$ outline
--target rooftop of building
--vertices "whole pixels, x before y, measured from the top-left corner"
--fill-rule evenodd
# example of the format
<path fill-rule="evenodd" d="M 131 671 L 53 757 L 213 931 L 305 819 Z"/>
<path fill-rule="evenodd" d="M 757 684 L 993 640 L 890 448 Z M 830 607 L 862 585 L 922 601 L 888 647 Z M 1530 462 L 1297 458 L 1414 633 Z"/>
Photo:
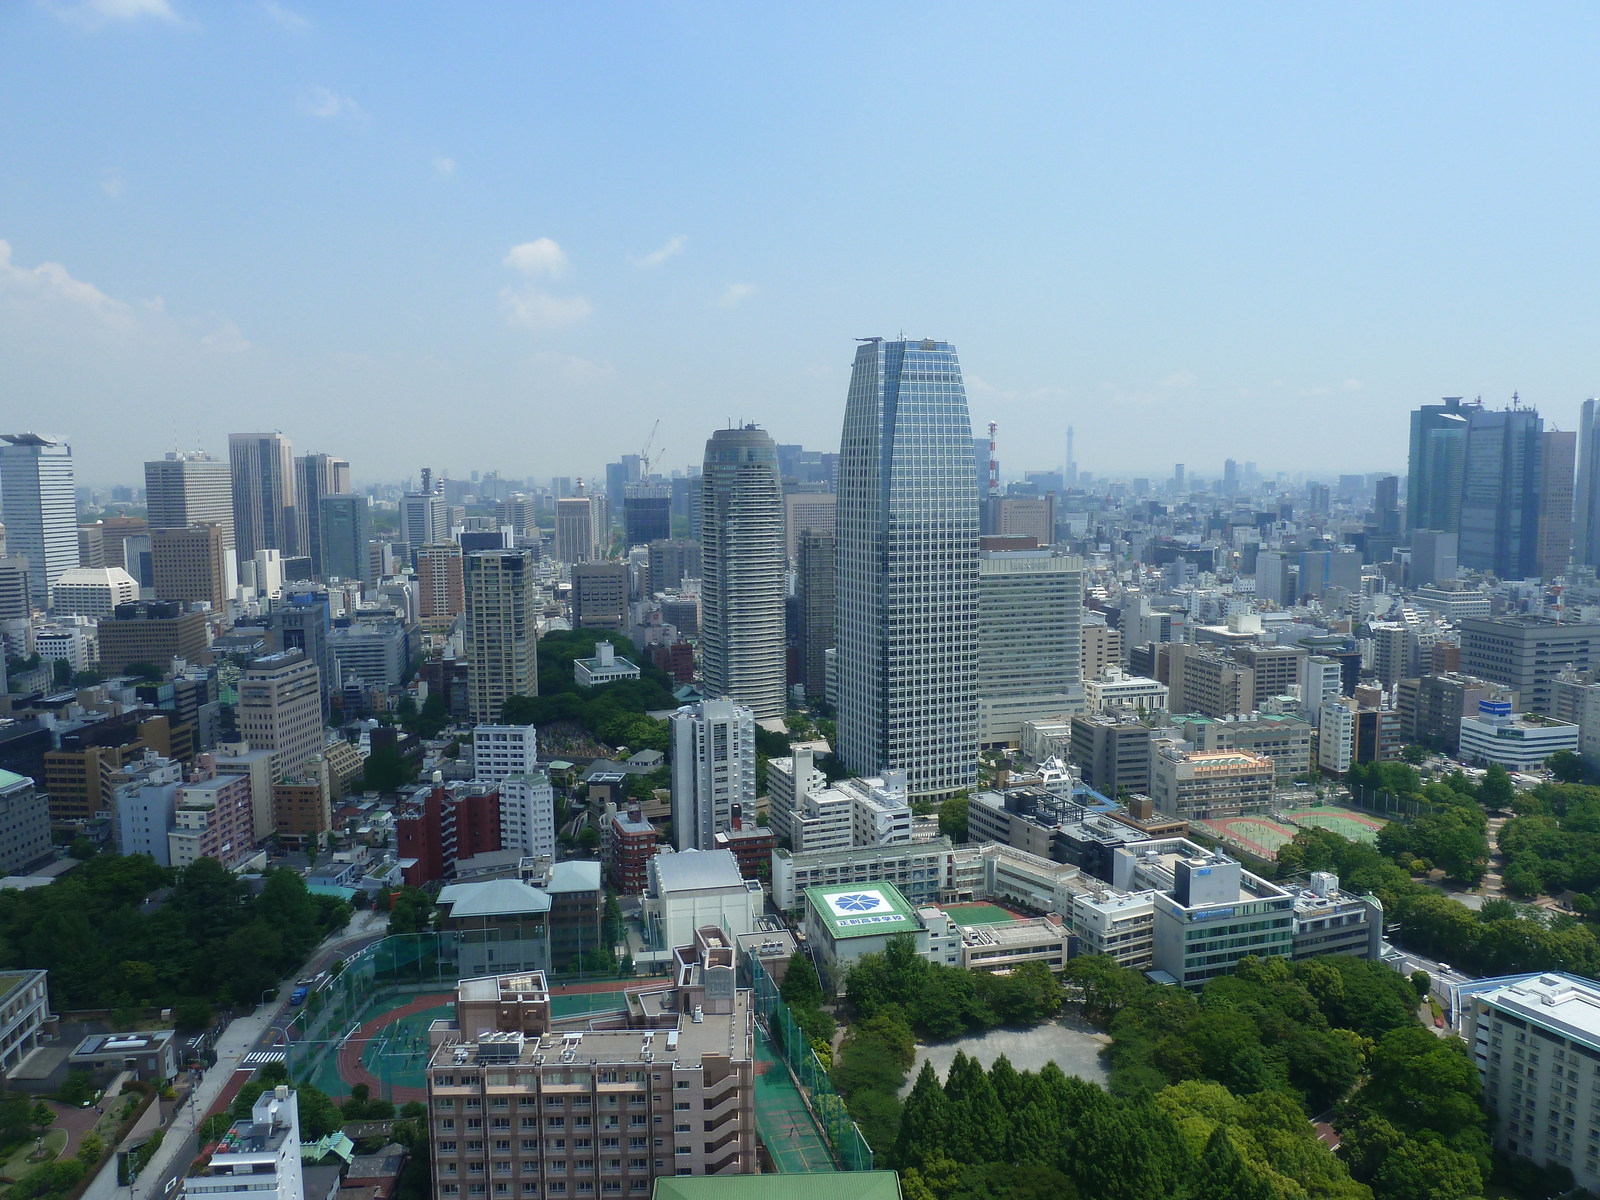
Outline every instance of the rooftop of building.
<path fill-rule="evenodd" d="M 553 1030 L 545 1034 L 479 1031 L 470 1036 L 455 1028 L 453 1022 L 434 1022 L 435 1035 L 444 1027 L 444 1038 L 433 1052 L 429 1065 L 435 1073 L 457 1067 L 493 1064 L 576 1065 L 647 1063 L 671 1063 L 680 1069 L 697 1069 L 707 1055 L 747 1061 L 751 1056 L 751 992 L 737 989 L 731 1013 L 677 1013 L 674 988 L 637 996 L 642 1001 L 654 997 L 661 1002 L 640 1010 L 656 1020 L 677 1016 L 676 1027 L 616 1029 Z M 495 1001 L 502 994 L 497 989 L 478 998 Z M 498 985 L 491 980 L 466 982 Z"/>
<path fill-rule="evenodd" d="M 82 1039 L 72 1051 L 72 1057 L 96 1057 L 121 1053 L 133 1054 L 170 1045 L 176 1035 L 171 1029 L 140 1032 L 93 1034 Z"/>
<path fill-rule="evenodd" d="M 659 854 L 652 859 L 652 878 L 659 892 L 682 892 L 728 888 L 745 891 L 746 883 L 739 871 L 738 862 L 730 850 L 702 851 L 691 849 L 679 852 Z"/>
<path fill-rule="evenodd" d="M 871 883 L 808 887 L 805 891 L 807 905 L 816 912 L 835 940 L 909 932 L 922 928 L 915 909 L 892 883 L 876 881 Z"/>
<path fill-rule="evenodd" d="M 548 913 L 552 903 L 548 893 L 515 879 L 496 879 L 487 881 L 450 884 L 440 891 L 438 900 L 441 905 L 449 905 L 449 919 L 482 916 L 501 916 Z"/>
<path fill-rule="evenodd" d="M 1011 921 L 969 926 L 958 925 L 964 945 L 972 947 L 992 947 L 1002 949 L 1021 947 L 1037 944 L 1041 938 L 1066 938 L 1070 932 L 1068 925 L 1057 915 L 1050 915 Z"/>
<path fill-rule="evenodd" d="M 1504 1012 L 1516 1015 L 1551 1030 L 1600 1049 L 1600 983 L 1564 973 L 1547 972 L 1482 981 L 1493 986 L 1486 990 L 1474 989 L 1479 999 Z"/>
<path fill-rule="evenodd" d="M 457 987 L 458 999 L 469 1001 L 524 1002 L 547 1000 L 549 995 L 546 976 L 541 970 L 492 976 L 475 977 L 460 980 Z"/>
<path fill-rule="evenodd" d="M 786 847 L 776 847 L 774 853 L 798 866 L 810 868 L 835 864 L 846 865 L 860 861 L 867 862 L 881 861 L 885 857 L 899 857 L 917 854 L 937 854 L 950 850 L 953 844 L 947 836 L 942 835 L 926 843 L 834 848 L 810 851 L 794 852 Z"/>
<path fill-rule="evenodd" d="M 1197 774 L 1253 769 L 1270 771 L 1274 768 L 1269 757 L 1241 750 L 1220 750 L 1206 751 L 1184 750 L 1174 744 L 1158 747 L 1158 754 L 1166 759 L 1191 765 Z"/>

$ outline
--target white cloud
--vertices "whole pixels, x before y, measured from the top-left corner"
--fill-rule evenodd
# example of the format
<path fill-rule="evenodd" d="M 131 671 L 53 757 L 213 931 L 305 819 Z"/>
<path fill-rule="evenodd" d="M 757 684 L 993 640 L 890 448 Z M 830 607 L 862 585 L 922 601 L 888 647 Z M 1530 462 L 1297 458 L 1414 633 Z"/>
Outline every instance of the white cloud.
<path fill-rule="evenodd" d="M 87 29 L 97 29 L 114 22 L 126 22 L 153 18 L 177 24 L 179 19 L 168 0 L 80 0 L 79 4 L 51 3 L 47 5 L 58 17 Z"/>
<path fill-rule="evenodd" d="M 740 305 L 746 300 L 752 297 L 757 293 L 756 285 L 745 283 L 732 283 L 725 289 L 718 301 L 720 307 L 731 309 Z"/>
<path fill-rule="evenodd" d="M 1198 381 L 1198 376 L 1192 371 L 1185 369 L 1177 372 L 1161 380 L 1157 386 L 1163 388 L 1172 389 L 1193 387 Z"/>
<path fill-rule="evenodd" d="M 238 353 L 251 347 L 234 323 L 224 318 L 180 320 L 168 314 L 160 296 L 133 304 L 111 297 L 89 282 L 75 278 L 61 263 L 45 262 L 30 268 L 15 263 L 10 243 L 0 238 L 0 313 L 5 324 L 25 324 L 54 336 L 80 337 L 84 334 L 113 334 L 122 341 L 152 347 L 198 347 L 209 352 Z"/>
<path fill-rule="evenodd" d="M 515 288 L 502 288 L 500 295 L 510 324 L 530 329 L 543 329 L 558 328 L 576 323 L 588 317 L 592 310 L 588 301 L 581 297 L 557 297 L 531 287 Z"/>
<path fill-rule="evenodd" d="M 106 195 L 114 199 L 120 198 L 126 188 L 119 168 L 112 167 L 105 170 L 98 185 Z"/>
<path fill-rule="evenodd" d="M 366 115 L 357 102 L 350 97 L 319 85 L 312 88 L 302 102 L 302 111 L 308 115 L 321 119 L 331 119 L 346 117 L 359 120 L 364 119 Z"/>
<path fill-rule="evenodd" d="M 266 16 L 286 31 L 297 34 L 305 32 L 310 26 L 309 20 L 301 15 L 272 0 L 262 0 L 260 7 Z"/>
<path fill-rule="evenodd" d="M 433 159 L 433 170 L 442 178 L 448 178 L 455 172 L 457 165 L 454 159 L 441 156 Z"/>
<path fill-rule="evenodd" d="M 664 245 L 637 261 L 637 265 L 651 268 L 659 266 L 672 257 L 682 252 L 687 240 L 686 235 L 679 234 L 669 239 Z"/>
<path fill-rule="evenodd" d="M 533 241 L 513 246 L 502 264 L 511 267 L 531 278 L 546 276 L 553 279 L 562 277 L 570 264 L 566 254 L 555 241 L 547 237 L 542 237 Z"/>

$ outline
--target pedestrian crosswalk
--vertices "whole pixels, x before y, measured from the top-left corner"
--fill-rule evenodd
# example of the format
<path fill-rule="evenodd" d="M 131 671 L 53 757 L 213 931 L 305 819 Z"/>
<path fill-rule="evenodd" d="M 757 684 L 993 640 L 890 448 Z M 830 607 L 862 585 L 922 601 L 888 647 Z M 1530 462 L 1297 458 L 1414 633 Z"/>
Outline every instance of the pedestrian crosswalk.
<path fill-rule="evenodd" d="M 242 1067 L 253 1068 L 273 1064 L 282 1064 L 286 1062 L 286 1054 L 284 1050 L 273 1050 L 253 1052 L 245 1056 L 241 1063 Z"/>

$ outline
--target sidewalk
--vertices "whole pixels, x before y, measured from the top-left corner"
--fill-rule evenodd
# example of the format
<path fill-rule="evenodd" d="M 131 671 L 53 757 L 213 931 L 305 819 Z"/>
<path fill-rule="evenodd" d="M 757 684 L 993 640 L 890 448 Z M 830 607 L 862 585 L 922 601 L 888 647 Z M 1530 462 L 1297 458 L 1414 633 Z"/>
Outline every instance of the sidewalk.
<path fill-rule="evenodd" d="M 198 1125 L 241 1067 L 242 1059 L 253 1050 L 279 1013 L 296 975 L 281 981 L 278 995 L 271 1002 L 233 1020 L 216 1044 L 217 1062 L 209 1068 L 163 1133 L 163 1142 L 132 1188 L 117 1186 L 115 1158 L 108 1161 L 83 1194 L 82 1200 L 161 1200 L 168 1178 L 186 1171 L 197 1148 L 191 1144 Z M 366 910 L 357 912 L 348 927 L 313 950 L 304 971 L 318 969 L 348 945 L 383 935 L 388 915 Z"/>

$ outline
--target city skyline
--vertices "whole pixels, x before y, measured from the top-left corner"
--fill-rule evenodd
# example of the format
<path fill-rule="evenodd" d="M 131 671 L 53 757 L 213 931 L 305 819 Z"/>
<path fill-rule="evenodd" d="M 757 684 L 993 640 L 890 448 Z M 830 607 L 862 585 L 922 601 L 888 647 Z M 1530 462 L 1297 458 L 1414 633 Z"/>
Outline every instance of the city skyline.
<path fill-rule="evenodd" d="M 375 29 L 319 3 L 217 9 L 165 0 L 143 5 L 13 5 L 0 14 L 0 96 L 36 119 L 0 134 L 0 365 L 19 403 L 52 414 L 45 431 L 71 438 L 86 483 L 136 480 L 139 460 L 178 447 L 221 453 L 233 411 L 267 409 L 300 450 L 331 450 L 390 475 L 385 459 L 522 475 L 580 474 L 592 422 L 633 446 L 666 413 L 683 424 L 663 438 L 669 467 L 694 462 L 703 428 L 756 418 L 781 442 L 808 442 L 841 417 L 847 337 L 931 333 L 963 344 L 976 420 L 998 420 L 1016 470 L 1054 468 L 1072 425 L 1081 467 L 1099 474 L 1147 474 L 1155 462 L 1253 460 L 1287 470 L 1397 470 L 1408 411 L 1443 394 L 1526 397 L 1563 430 L 1600 383 L 1573 350 L 1597 314 L 1584 269 L 1596 242 L 1584 207 L 1595 118 L 1582 104 L 1596 15 L 1574 10 L 1534 23 L 1510 12 L 1356 9 L 1331 17 L 1238 11 L 1222 22 L 1174 6 L 1157 21 L 1118 11 L 979 13 L 933 8 L 842 42 L 825 14 L 628 14 L 613 10 L 428 14 Z M 863 130 L 885 142 L 897 169 L 857 185 Z M 113 431 L 121 405 L 138 407 L 154 437 L 137 451 Z M 546 67 L 528 78 L 518 46 L 542 45 Z M 480 419 L 442 429 L 438 416 L 464 403 Z M 616 51 L 593 63 L 585 50 L 598 32 Z M 769 70 L 771 44 L 790 46 L 793 63 Z M 1306 438 L 1307 412 L 1338 414 Z M 1461 71 L 1490 81 L 1464 95 Z"/>

